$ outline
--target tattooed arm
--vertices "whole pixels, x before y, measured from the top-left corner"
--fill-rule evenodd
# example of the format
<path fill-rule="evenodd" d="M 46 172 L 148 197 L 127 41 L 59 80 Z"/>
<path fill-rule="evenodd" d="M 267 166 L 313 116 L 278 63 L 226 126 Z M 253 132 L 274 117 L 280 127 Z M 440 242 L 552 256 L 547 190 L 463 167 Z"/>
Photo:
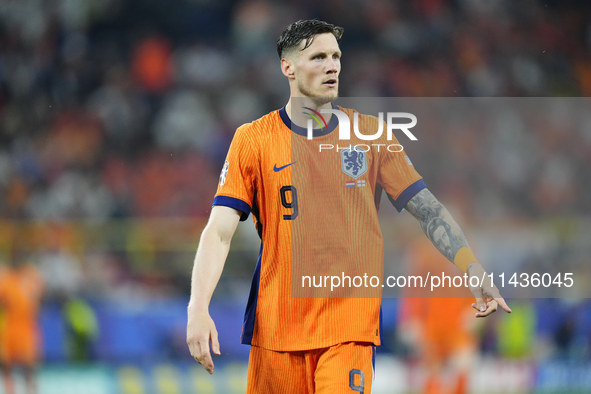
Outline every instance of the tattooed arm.
<path fill-rule="evenodd" d="M 453 263 L 455 263 L 458 252 L 464 248 L 470 248 L 462 231 L 449 212 L 433 195 L 429 190 L 425 188 L 419 192 L 408 201 L 404 208 L 418 220 L 425 234 L 442 254 Z M 500 295 L 496 287 L 485 281 L 481 287 L 469 287 L 477 301 L 473 306 L 478 312 L 476 317 L 484 317 L 495 311 L 498 304 L 506 311 L 510 313 L 510 309 Z M 486 274 L 481 265 L 474 258 L 467 267 L 467 273 L 469 277 L 476 276 L 480 278 Z"/>
<path fill-rule="evenodd" d="M 466 239 L 462 231 L 449 212 L 434 196 L 429 190 L 425 188 L 419 192 L 406 203 L 405 209 L 418 220 L 425 234 L 442 254 L 450 261 L 454 263 L 454 258 L 458 251 L 463 247 L 469 247 Z"/>

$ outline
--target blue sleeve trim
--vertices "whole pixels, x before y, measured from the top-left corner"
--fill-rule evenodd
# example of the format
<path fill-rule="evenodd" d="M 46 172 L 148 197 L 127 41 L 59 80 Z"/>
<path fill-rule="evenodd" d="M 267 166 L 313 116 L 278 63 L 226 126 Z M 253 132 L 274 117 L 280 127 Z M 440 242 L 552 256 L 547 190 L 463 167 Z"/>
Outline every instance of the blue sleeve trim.
<path fill-rule="evenodd" d="M 397 210 L 399 212 L 401 212 L 408 201 L 421 190 L 427 187 L 423 180 L 420 179 L 406 188 L 399 196 L 397 199 L 393 199 L 388 193 L 388 198 Z"/>
<path fill-rule="evenodd" d="M 226 196 L 218 196 L 214 198 L 212 206 L 220 205 L 230 207 L 238 210 L 242 212 L 241 216 L 240 221 L 245 221 L 248 217 L 251 211 L 250 205 L 244 201 L 237 198 Z"/>
<path fill-rule="evenodd" d="M 244 317 L 241 338 L 241 343 L 243 344 L 252 345 L 252 340 L 254 335 L 254 331 L 256 316 L 256 309 L 257 309 L 260 280 L 263 246 L 262 241 L 261 243 L 258 260 L 253 276 L 250 292 Z"/>

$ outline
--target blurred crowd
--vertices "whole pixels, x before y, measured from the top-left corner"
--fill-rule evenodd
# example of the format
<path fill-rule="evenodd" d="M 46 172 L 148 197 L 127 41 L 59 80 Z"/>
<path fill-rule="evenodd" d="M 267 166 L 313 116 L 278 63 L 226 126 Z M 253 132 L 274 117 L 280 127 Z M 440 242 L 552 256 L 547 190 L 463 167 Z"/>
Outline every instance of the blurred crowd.
<path fill-rule="evenodd" d="M 154 261 L 153 236 L 146 221 L 155 218 L 202 220 L 208 216 L 225 154 L 236 128 L 286 104 L 289 85 L 281 73 L 274 43 L 282 30 L 294 20 L 316 17 L 344 27 L 340 95 L 351 97 L 591 96 L 591 4 L 582 0 L 545 1 L 421 0 L 411 2 L 380 0 L 311 1 L 219 0 L 179 0 L 174 2 L 135 0 L 6 0 L 0 2 L 0 224 L 2 258 L 9 260 L 14 247 L 29 253 L 39 246 L 27 225 L 38 222 L 47 223 L 41 253 L 36 255 L 50 298 L 56 299 L 61 291 L 71 295 L 87 292 L 109 296 L 116 287 L 121 300 L 130 294 L 123 284 L 140 280 L 144 288 L 186 292 L 192 251 L 164 242 L 159 264 L 133 265 Z M 491 220 L 541 222 L 560 216 L 567 220 L 588 216 L 591 205 L 591 119 L 570 123 L 539 123 L 536 135 L 519 128 L 520 121 L 508 116 L 480 140 L 478 125 L 466 125 L 451 139 L 438 134 L 421 139 L 421 148 L 412 158 L 429 185 L 442 200 L 460 208 L 462 220 L 475 226 Z M 94 223 L 129 223 L 122 248 L 110 250 L 109 245 L 120 244 L 116 226 L 104 227 L 109 239 L 97 247 L 91 234 L 71 223 L 82 220 Z M 585 259 L 565 252 L 568 245 L 584 240 L 564 221 L 557 224 L 558 245 L 551 259 Z M 170 264 L 175 247 L 182 249 L 183 265 Z M 197 227 L 183 232 L 199 239 Z M 228 270 L 238 266 L 231 254 Z M 561 116 L 567 120 L 571 114 L 567 109 Z M 79 233 L 88 235 L 80 242 Z"/>
<path fill-rule="evenodd" d="M 0 3 L 0 187 L 4 197 L 0 203 L 0 217 L 20 219 L 105 219 L 114 217 L 161 216 L 206 216 L 224 156 L 235 128 L 285 104 L 288 86 L 280 71 L 274 43 L 283 28 L 298 18 L 319 17 L 345 27 L 341 96 L 401 96 L 424 97 L 463 96 L 583 96 L 591 94 L 591 7 L 583 1 L 507 2 L 424 0 L 413 2 L 347 0 L 345 6 L 339 2 L 205 1 L 180 1 L 173 7 L 160 2 L 97 0 L 80 3 L 63 0 L 19 0 Z M 560 158 L 548 161 L 541 177 L 563 177 L 577 186 L 579 174 Z M 561 144 L 566 152 L 581 145 L 576 135 Z M 540 207 L 533 214 L 544 212 L 546 201 L 532 201 Z M 421 142 L 441 148 L 439 140 L 431 139 Z M 533 154 L 548 155 L 543 145 Z M 511 189 L 514 185 L 500 184 L 500 188 Z M 583 142 L 591 144 L 588 131 Z M 462 169 L 470 177 L 471 168 Z M 552 135 L 547 144 L 553 147 Z"/>

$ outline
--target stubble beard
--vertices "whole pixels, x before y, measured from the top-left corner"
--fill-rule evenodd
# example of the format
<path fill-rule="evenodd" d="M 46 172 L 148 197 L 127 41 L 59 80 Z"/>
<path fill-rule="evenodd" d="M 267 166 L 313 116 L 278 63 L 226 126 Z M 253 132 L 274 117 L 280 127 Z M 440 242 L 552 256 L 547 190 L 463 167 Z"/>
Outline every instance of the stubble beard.
<path fill-rule="evenodd" d="M 331 102 L 335 101 L 338 97 L 338 90 L 334 96 L 319 96 L 313 92 L 309 89 L 302 83 L 298 80 L 298 89 L 303 96 L 311 99 L 318 106 Z"/>

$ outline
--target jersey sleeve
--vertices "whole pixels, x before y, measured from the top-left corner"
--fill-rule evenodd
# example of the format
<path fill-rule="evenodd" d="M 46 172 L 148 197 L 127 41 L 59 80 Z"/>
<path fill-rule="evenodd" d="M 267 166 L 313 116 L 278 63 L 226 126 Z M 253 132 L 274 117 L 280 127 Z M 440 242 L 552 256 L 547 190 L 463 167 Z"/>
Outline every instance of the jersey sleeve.
<path fill-rule="evenodd" d="M 219 178 L 218 188 L 212 206 L 218 205 L 230 207 L 238 210 L 242 212 L 240 220 L 243 221 L 247 219 L 252 209 L 254 197 L 256 174 L 256 156 L 252 146 L 245 132 L 246 125 L 237 130 L 231 144 Z"/>
<path fill-rule="evenodd" d="M 380 155 L 380 164 L 378 170 L 378 182 L 386 192 L 389 199 L 398 211 L 402 211 L 407 202 L 417 193 L 426 187 L 422 178 L 415 169 L 412 163 L 404 151 L 396 152 L 391 152 L 387 150 L 381 150 Z M 400 144 L 394 136 L 391 141 L 388 141 L 388 145 Z"/>

